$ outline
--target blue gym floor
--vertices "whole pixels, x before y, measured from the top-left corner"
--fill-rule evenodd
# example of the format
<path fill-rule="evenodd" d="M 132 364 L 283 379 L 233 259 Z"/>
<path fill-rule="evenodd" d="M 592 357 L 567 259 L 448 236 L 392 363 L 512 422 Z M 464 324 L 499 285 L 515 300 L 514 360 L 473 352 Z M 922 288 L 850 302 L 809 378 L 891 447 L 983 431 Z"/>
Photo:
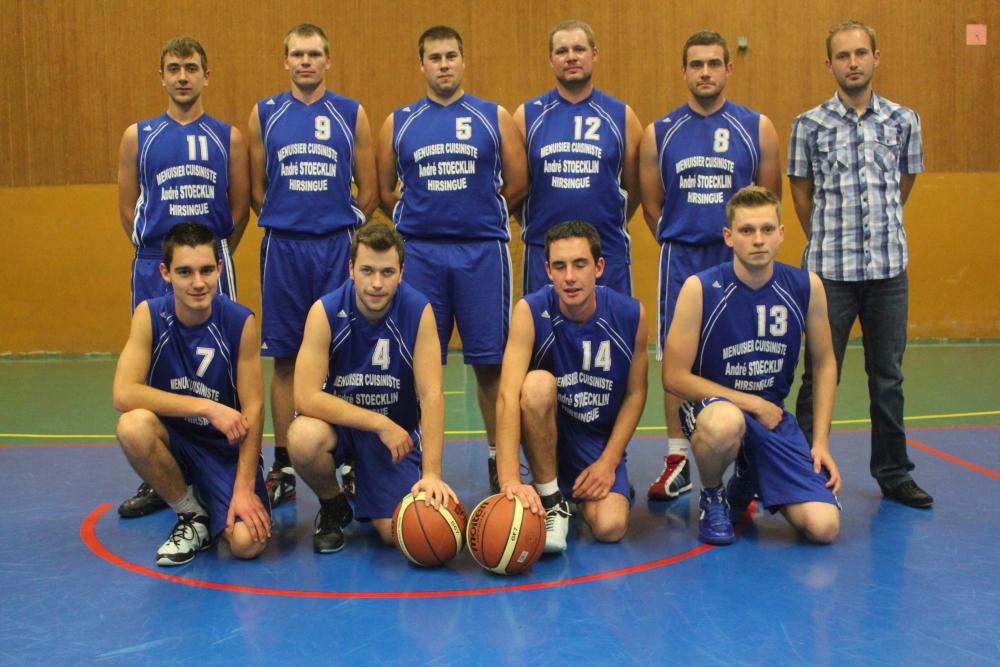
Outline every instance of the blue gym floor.
<path fill-rule="evenodd" d="M 933 510 L 921 511 L 883 500 L 869 473 L 861 351 L 851 348 L 837 407 L 833 450 L 845 479 L 841 536 L 830 548 L 799 541 L 781 518 L 759 513 L 746 520 L 734 546 L 711 548 L 696 541 L 697 504 L 690 494 L 672 503 L 647 503 L 643 491 L 660 468 L 664 445 L 657 363 L 651 368 L 650 397 L 640 430 L 628 449 L 630 478 L 638 490 L 628 537 L 620 545 L 598 545 L 574 518 L 567 554 L 544 558 L 526 575 L 508 578 L 487 574 L 465 553 L 444 569 L 426 570 L 411 566 L 395 551 L 380 545 L 370 528 L 354 523 L 342 553 L 320 556 L 310 549 L 316 498 L 301 482 L 297 500 L 274 510 L 274 540 L 256 562 L 236 562 L 223 547 L 203 552 L 190 565 L 169 569 L 155 567 L 152 556 L 175 520 L 166 510 L 141 519 L 120 520 L 114 508 L 138 483 L 110 435 L 116 418 L 109 404 L 113 360 L 0 361 L 0 481 L 6 497 L 0 517 L 4 539 L 0 551 L 0 664 L 159 663 L 242 664 L 730 664 L 971 665 L 1000 663 L 1000 502 L 1000 350 L 995 346 L 913 346 L 907 358 L 908 432 L 916 479 L 937 499 Z M 484 445 L 474 404 L 471 376 L 453 355 L 446 377 L 449 433 L 443 470 L 468 509 L 487 494 Z"/>

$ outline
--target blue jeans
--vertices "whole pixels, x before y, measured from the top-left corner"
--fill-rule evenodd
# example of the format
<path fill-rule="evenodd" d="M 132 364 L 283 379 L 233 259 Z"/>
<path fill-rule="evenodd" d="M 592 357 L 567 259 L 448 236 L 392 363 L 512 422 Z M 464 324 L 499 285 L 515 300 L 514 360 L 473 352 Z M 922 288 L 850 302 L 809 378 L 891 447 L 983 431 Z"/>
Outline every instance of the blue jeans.
<path fill-rule="evenodd" d="M 908 480 L 915 465 L 908 459 L 903 416 L 904 409 L 902 362 L 907 340 L 908 281 L 906 271 L 890 279 L 853 282 L 822 280 L 826 293 L 833 345 L 837 363 L 839 383 L 846 346 L 855 319 L 860 317 L 866 372 L 868 379 L 871 423 L 872 427 L 870 469 L 872 475 L 883 488 L 891 489 Z M 812 440 L 813 413 L 812 392 L 812 370 L 807 344 L 805 370 L 796 405 L 796 417 L 808 440 Z"/>

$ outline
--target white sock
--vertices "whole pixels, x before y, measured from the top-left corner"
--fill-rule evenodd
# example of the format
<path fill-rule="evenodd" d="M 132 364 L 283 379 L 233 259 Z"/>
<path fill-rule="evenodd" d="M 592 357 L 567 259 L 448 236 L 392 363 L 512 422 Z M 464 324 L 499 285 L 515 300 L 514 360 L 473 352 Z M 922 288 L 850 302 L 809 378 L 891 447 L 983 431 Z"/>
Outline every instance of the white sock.
<path fill-rule="evenodd" d="M 560 491 L 559 488 L 557 478 L 545 483 L 532 483 L 540 497 L 550 496 Z"/>
<path fill-rule="evenodd" d="M 679 454 L 688 457 L 690 449 L 690 441 L 685 438 L 668 438 L 668 455 Z"/>
<path fill-rule="evenodd" d="M 196 497 L 194 491 L 193 486 L 189 485 L 186 489 L 185 494 L 179 499 L 173 502 L 168 503 L 175 513 L 180 514 L 192 513 L 196 515 L 207 515 L 207 513 Z"/>
<path fill-rule="evenodd" d="M 488 453 L 489 459 L 491 459 L 495 460 L 496 456 L 496 449 L 495 445 L 491 444 L 488 444 Z"/>

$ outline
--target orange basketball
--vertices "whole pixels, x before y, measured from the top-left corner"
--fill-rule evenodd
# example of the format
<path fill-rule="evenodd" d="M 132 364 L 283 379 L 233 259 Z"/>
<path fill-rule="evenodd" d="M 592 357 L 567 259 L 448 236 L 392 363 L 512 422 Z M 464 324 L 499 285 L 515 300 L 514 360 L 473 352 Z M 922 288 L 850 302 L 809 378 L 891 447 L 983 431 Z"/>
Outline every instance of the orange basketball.
<path fill-rule="evenodd" d="M 528 570 L 541 556 L 545 541 L 545 517 L 533 514 L 516 497 L 510 501 L 502 493 L 485 498 L 474 509 L 469 519 L 466 536 L 468 548 L 474 559 L 484 568 L 497 574 L 508 575 L 517 574 Z"/>
<path fill-rule="evenodd" d="M 449 499 L 448 504 L 442 504 L 435 508 L 425 503 L 425 492 L 421 491 L 417 495 L 407 494 L 396 507 L 392 517 L 392 535 L 397 546 L 406 558 L 415 564 L 426 567 L 434 567 L 439 566 L 453 559 L 462 548 L 466 519 L 466 510 L 460 501 L 456 504 Z"/>

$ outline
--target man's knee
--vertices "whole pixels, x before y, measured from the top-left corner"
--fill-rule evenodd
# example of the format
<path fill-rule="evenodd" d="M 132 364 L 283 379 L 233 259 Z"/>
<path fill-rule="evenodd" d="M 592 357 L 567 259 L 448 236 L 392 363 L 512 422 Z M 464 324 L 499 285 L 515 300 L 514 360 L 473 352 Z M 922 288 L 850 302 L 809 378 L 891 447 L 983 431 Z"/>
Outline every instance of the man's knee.
<path fill-rule="evenodd" d="M 304 416 L 299 416 L 294 419 L 288 429 L 287 440 L 287 447 L 289 455 L 295 465 L 313 460 L 319 455 L 329 453 L 335 446 L 336 440 L 333 430 L 329 424 L 321 420 Z"/>
<path fill-rule="evenodd" d="M 155 444 L 161 424 L 158 417 L 151 411 L 144 409 L 135 409 L 124 413 L 120 416 L 116 428 L 116 436 L 123 449 L 130 453 L 142 454 L 151 450 Z"/>
<path fill-rule="evenodd" d="M 234 557 L 245 560 L 253 559 L 260 555 L 266 547 L 267 542 L 258 542 L 254 541 L 248 528 L 243 522 L 237 521 L 232 529 L 226 531 L 226 536 L 230 550 Z"/>
<path fill-rule="evenodd" d="M 701 444 L 713 450 L 723 450 L 738 447 L 745 431 L 745 419 L 742 411 L 732 403 L 725 401 L 717 401 L 704 408 L 697 418 L 695 440 Z"/>
<path fill-rule="evenodd" d="M 545 371 L 531 371 L 526 376 L 521 388 L 520 401 L 520 406 L 523 413 L 542 414 L 554 408 L 556 397 L 556 385 L 555 378 L 552 374 Z"/>
<path fill-rule="evenodd" d="M 604 500 L 588 502 L 582 506 L 583 517 L 590 528 L 595 540 L 605 543 L 616 543 L 623 539 L 628 529 L 629 511 L 628 500 L 619 494 L 612 492 Z"/>
<path fill-rule="evenodd" d="M 789 517 L 794 526 L 799 530 L 806 539 L 817 544 L 830 544 L 839 536 L 840 514 L 836 506 L 826 503 L 816 502 L 802 504 L 794 517 Z"/>
<path fill-rule="evenodd" d="M 388 546 L 395 546 L 395 542 L 392 534 L 391 519 L 387 518 L 383 518 L 379 519 L 373 519 L 372 524 L 383 543 Z"/>

